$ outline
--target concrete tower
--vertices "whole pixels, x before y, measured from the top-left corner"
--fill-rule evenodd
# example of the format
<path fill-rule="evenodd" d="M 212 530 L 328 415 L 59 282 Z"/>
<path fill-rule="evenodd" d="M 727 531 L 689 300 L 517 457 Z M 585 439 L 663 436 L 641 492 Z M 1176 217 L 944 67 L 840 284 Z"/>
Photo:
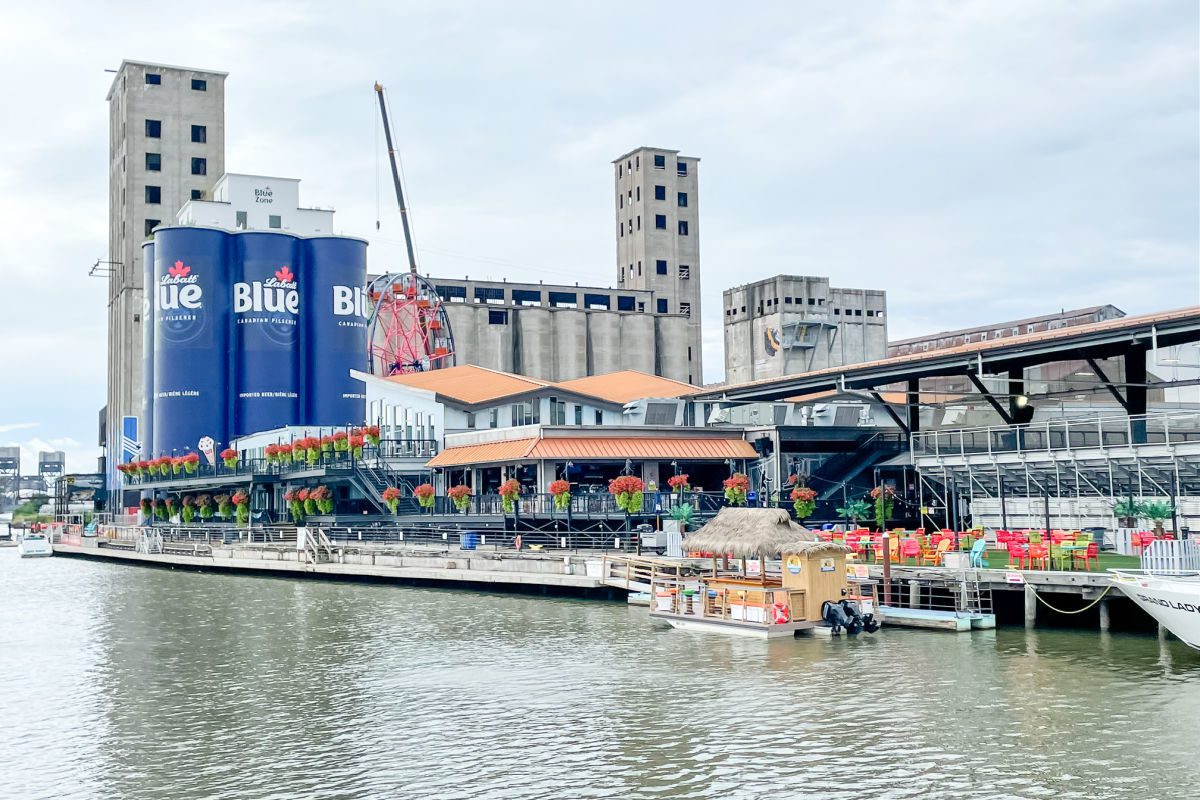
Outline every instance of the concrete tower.
<path fill-rule="evenodd" d="M 224 174 L 224 83 L 227 73 L 204 71 L 136 61 L 122 61 L 106 98 L 110 106 L 109 277 L 108 377 L 106 414 L 102 442 L 106 447 L 106 470 L 112 482 L 113 466 L 121 460 L 122 416 L 140 416 L 142 399 L 143 268 L 141 246 L 158 224 L 171 224 L 180 208 L 190 199 L 209 199 L 214 182 Z"/>
<path fill-rule="evenodd" d="M 680 156 L 677 150 L 641 147 L 613 160 L 614 174 L 618 287 L 654 291 L 656 308 L 645 310 L 660 314 L 679 314 L 688 318 L 686 344 L 687 382 L 702 384 L 701 319 L 698 202 L 698 158 Z"/>

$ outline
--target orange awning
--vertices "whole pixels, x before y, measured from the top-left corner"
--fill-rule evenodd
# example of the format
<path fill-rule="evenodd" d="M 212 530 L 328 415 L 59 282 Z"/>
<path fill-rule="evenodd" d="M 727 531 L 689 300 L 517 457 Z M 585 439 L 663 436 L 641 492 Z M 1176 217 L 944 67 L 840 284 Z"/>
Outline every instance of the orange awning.
<path fill-rule="evenodd" d="M 524 439 L 447 448 L 427 463 L 428 467 L 457 467 L 511 461 L 548 460 L 704 460 L 749 459 L 758 457 L 755 449 L 745 440 L 702 437 L 692 438 L 646 437 L 555 437 L 538 439 Z"/>

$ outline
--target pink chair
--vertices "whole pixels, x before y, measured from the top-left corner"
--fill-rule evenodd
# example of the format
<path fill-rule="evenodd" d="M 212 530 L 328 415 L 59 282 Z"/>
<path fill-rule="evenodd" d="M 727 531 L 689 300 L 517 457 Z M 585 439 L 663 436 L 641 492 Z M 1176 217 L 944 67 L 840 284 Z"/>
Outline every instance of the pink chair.
<path fill-rule="evenodd" d="M 915 560 L 919 560 L 921 555 L 921 546 L 919 541 L 915 537 L 901 540 L 899 553 L 901 561 L 906 561 L 910 558 Z"/>

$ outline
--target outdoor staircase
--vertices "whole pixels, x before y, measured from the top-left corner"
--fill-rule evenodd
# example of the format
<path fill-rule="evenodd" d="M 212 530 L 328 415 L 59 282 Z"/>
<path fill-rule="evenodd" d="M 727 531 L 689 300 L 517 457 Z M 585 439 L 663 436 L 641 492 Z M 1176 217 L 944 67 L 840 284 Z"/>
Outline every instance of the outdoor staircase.
<path fill-rule="evenodd" d="M 827 500 L 840 495 L 845 485 L 850 483 L 861 474 L 885 460 L 906 451 L 908 446 L 903 434 L 888 432 L 877 432 L 856 443 L 854 451 L 840 453 L 825 461 L 810 477 L 810 482 L 825 487 L 819 495 L 819 500 Z"/>

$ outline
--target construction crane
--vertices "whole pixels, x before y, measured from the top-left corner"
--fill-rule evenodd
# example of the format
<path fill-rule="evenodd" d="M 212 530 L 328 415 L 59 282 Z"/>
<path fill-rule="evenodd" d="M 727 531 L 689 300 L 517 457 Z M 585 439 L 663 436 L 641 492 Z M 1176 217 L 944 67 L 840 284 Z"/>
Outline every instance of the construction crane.
<path fill-rule="evenodd" d="M 399 169 L 393 142 L 387 106 L 383 86 L 377 81 L 374 86 L 379 105 L 396 196 L 400 214 L 410 270 L 411 274 L 415 276 L 418 272 L 408 216 L 408 212 L 403 192 Z"/>

